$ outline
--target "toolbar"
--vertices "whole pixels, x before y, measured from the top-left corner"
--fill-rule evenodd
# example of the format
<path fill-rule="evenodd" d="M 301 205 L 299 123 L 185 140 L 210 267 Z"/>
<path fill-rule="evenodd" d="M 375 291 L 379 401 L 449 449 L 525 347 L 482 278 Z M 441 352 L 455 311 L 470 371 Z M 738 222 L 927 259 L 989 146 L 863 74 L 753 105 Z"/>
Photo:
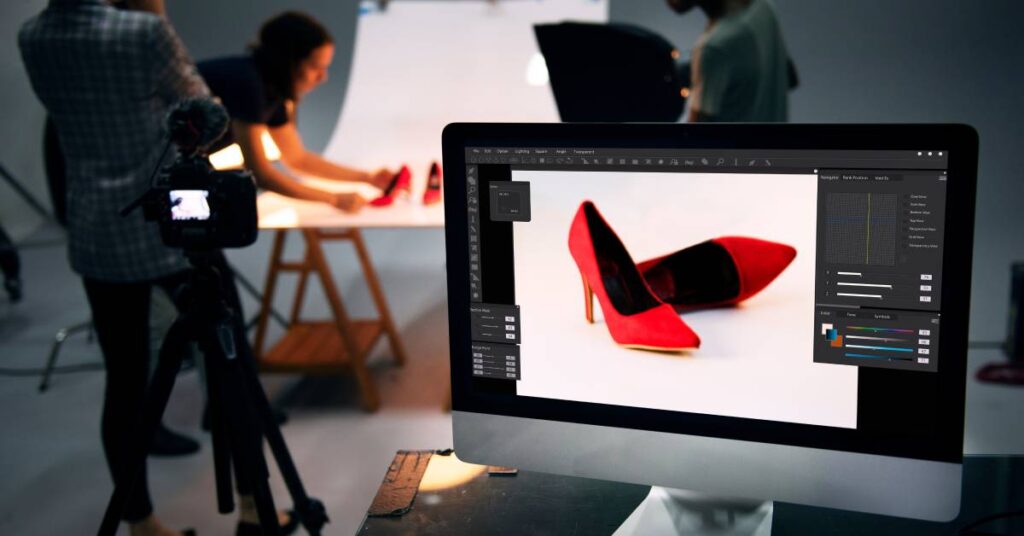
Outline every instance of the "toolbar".
<path fill-rule="evenodd" d="M 465 153 L 467 164 L 504 164 L 526 169 L 557 168 L 610 170 L 663 170 L 673 169 L 689 171 L 735 172 L 740 170 L 778 173 L 799 172 L 817 172 L 818 168 L 885 169 L 946 169 L 948 161 L 947 151 L 930 150 L 870 151 L 713 149 L 641 149 L 619 148 L 535 148 L 471 147 Z"/>

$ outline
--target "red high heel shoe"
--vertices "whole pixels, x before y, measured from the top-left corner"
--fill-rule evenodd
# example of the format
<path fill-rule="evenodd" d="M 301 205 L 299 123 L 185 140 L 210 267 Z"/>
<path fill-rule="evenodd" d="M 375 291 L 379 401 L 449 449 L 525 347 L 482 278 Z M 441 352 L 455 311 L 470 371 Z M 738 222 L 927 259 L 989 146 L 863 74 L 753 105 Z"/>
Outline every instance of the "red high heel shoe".
<path fill-rule="evenodd" d="M 602 310 L 606 325 L 614 341 L 624 347 L 666 351 L 676 351 L 699 347 L 700 339 L 679 317 L 672 307 L 660 301 L 648 287 L 627 251 L 615 233 L 605 221 L 591 201 L 581 203 L 571 226 L 568 243 L 570 252 L 580 271 L 583 281 L 587 321 L 593 323 L 593 298 L 596 293 Z"/>
<path fill-rule="evenodd" d="M 664 302 L 673 306 L 678 310 L 733 305 L 745 300 L 760 292 L 780 274 L 796 256 L 796 249 L 784 244 L 746 237 L 728 236 L 709 240 L 664 256 L 642 262 L 637 267 L 656 296 Z"/>
<path fill-rule="evenodd" d="M 370 201 L 369 204 L 376 207 L 383 207 L 390 206 L 399 194 L 409 195 L 411 191 L 411 174 L 407 166 L 403 165 L 401 169 L 395 174 L 383 192 L 381 196 Z"/>
<path fill-rule="evenodd" d="M 433 162 L 429 170 L 427 184 L 423 196 L 423 205 L 431 205 L 440 202 L 442 197 L 442 173 L 441 168 L 437 162 Z"/>

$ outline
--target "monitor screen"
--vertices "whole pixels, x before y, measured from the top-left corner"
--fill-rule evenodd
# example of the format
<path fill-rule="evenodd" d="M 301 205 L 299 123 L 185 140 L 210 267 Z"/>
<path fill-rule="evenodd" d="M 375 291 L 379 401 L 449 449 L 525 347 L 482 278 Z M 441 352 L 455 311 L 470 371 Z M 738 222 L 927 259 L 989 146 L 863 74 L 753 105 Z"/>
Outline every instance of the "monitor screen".
<path fill-rule="evenodd" d="M 951 445 L 958 416 L 938 401 L 945 358 L 949 375 L 962 368 L 963 354 L 944 352 L 941 336 L 949 306 L 945 300 L 950 147 L 932 146 L 901 149 L 774 148 L 676 148 L 604 141 L 599 147 L 580 143 L 470 143 L 460 148 L 464 175 L 466 257 L 459 260 L 468 277 L 468 339 L 453 360 L 453 379 L 476 410 L 512 415 L 932 459 L 951 460 L 961 452 Z"/>

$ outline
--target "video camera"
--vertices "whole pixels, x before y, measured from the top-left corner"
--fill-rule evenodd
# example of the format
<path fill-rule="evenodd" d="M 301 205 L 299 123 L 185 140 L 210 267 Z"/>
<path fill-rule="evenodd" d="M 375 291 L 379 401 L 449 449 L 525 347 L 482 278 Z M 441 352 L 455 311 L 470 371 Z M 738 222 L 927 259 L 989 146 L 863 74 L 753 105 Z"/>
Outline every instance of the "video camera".
<path fill-rule="evenodd" d="M 121 211 L 125 216 L 141 205 L 145 220 L 159 222 L 162 240 L 166 246 L 190 250 L 204 250 L 245 247 L 255 242 L 258 233 L 255 184 L 248 170 L 216 171 L 208 162 L 206 150 L 224 133 L 229 121 L 227 113 L 221 105 L 209 99 L 188 99 L 176 106 L 168 115 L 167 126 L 169 136 L 168 147 L 172 143 L 177 146 L 179 156 L 173 163 L 159 170 L 151 187 L 143 196 Z"/>

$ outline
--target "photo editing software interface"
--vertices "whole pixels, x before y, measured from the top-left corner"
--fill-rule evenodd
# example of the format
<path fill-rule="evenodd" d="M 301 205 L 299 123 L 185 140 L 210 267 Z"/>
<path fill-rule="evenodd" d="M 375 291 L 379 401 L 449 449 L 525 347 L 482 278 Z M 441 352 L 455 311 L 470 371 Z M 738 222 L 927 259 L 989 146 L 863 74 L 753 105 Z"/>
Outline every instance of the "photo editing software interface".
<path fill-rule="evenodd" d="M 518 147 L 469 147 L 465 149 L 472 374 L 475 387 L 524 396 L 847 428 L 857 428 L 859 372 L 934 375 L 941 365 L 938 342 L 942 316 L 942 266 L 948 153 L 940 147 L 895 151 Z"/>

